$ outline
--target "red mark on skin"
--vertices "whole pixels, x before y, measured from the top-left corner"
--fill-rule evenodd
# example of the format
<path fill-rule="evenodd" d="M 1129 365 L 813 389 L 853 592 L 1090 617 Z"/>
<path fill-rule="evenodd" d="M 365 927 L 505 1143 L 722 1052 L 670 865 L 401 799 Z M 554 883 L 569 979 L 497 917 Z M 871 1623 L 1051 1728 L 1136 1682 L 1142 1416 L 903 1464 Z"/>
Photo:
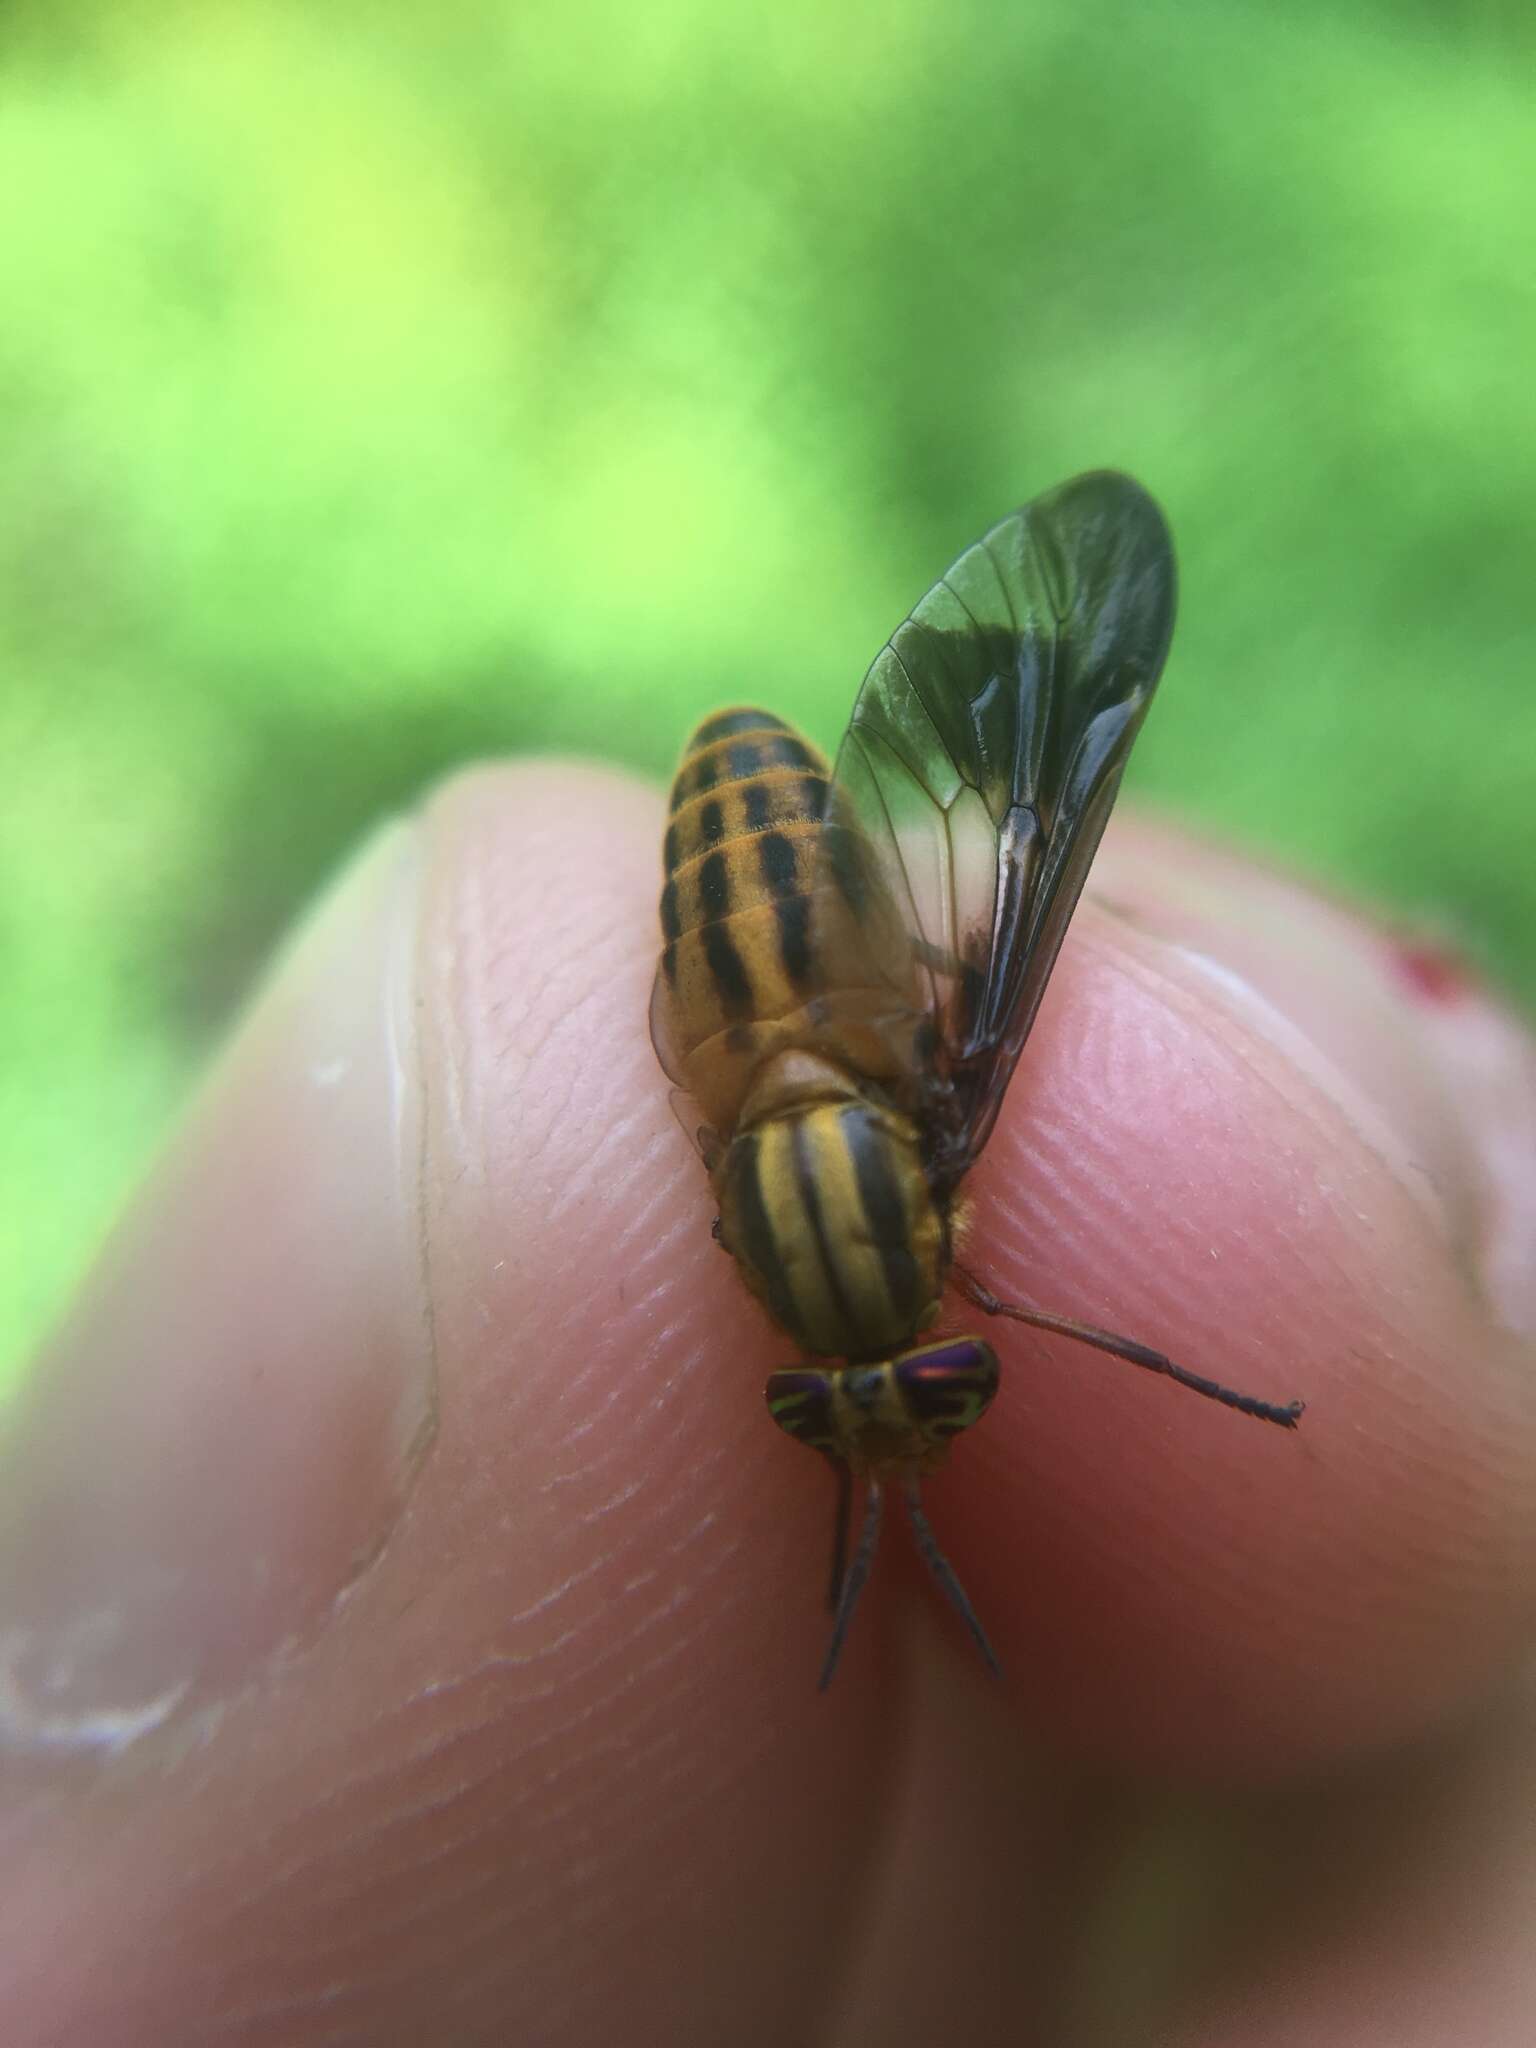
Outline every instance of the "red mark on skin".
<path fill-rule="evenodd" d="M 1421 1001 L 1441 1007 L 1449 1007 L 1465 999 L 1471 991 L 1472 982 L 1460 960 L 1445 949 L 1425 943 L 1398 943 L 1392 949 L 1392 960 L 1400 978 Z"/>

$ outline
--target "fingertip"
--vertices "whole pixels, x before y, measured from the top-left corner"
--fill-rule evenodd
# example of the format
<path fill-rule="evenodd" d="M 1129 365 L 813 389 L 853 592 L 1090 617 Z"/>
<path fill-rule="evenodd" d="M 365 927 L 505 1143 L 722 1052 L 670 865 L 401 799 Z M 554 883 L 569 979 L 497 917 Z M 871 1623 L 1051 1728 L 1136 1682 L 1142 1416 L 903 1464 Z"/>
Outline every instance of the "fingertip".
<path fill-rule="evenodd" d="M 1338 912 L 1268 874 L 1249 882 L 1232 857 L 1209 855 L 1160 829 L 1143 844 L 1129 831 L 1105 879 L 1135 877 L 1136 898 L 1116 887 L 1117 912 L 1085 905 L 1016 1078 L 995 1142 L 977 1174 L 973 1263 L 996 1289 L 1127 1332 L 1203 1374 L 1272 1400 L 1305 1399 L 1305 1418 L 1293 1435 L 1229 1413 L 1178 1388 L 1055 1339 L 1005 1338 L 1005 1393 L 973 1455 L 986 1498 L 983 1573 L 1027 1648 L 1006 1654 L 1041 1673 L 1035 1705 L 1074 1740 L 1103 1751 L 1202 1768 L 1285 1768 L 1307 1757 L 1404 1740 L 1502 1684 L 1529 1642 L 1536 1533 L 1527 1478 L 1536 1441 L 1531 1350 L 1503 1321 L 1473 1249 L 1486 1192 L 1456 1097 L 1411 1019 L 1395 1021 L 1385 947 L 1342 939 Z M 1198 929 L 1180 922 L 1193 878 L 1200 883 Z M 1313 954 L 1312 982 L 1287 1001 Z"/>

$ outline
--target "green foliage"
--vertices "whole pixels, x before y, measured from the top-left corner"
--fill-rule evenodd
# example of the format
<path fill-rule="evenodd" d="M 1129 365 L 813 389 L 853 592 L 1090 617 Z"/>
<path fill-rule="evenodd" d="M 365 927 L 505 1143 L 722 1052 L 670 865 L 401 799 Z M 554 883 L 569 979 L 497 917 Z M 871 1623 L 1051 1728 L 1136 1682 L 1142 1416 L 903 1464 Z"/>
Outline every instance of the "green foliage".
<path fill-rule="evenodd" d="M 0 812 L 0 1353 L 19 1351 L 64 1288 L 276 932 L 362 829 L 457 760 L 484 750 L 593 749 L 659 776 L 692 717 L 726 695 L 759 695 L 830 742 L 877 644 L 946 560 L 1012 503 L 1085 466 L 1128 467 L 1163 499 L 1182 553 L 1182 619 L 1166 687 L 1131 774 L 1136 793 L 1428 920 L 1527 993 L 1536 992 L 1536 695 L 1529 682 L 1536 279 L 1526 255 L 1536 160 L 1522 10 L 1236 5 L 905 0 L 733 10 L 690 0 L 559 7 L 247 4 L 44 6 L 8 9 L 0 164 L 0 742 L 10 780 Z"/>

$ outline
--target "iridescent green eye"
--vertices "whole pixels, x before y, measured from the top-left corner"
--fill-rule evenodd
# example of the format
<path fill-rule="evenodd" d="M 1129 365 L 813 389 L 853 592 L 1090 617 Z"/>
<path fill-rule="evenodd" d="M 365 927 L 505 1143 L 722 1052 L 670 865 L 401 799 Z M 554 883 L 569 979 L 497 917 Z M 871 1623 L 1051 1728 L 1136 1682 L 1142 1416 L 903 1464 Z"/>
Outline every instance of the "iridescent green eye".
<path fill-rule="evenodd" d="M 770 1415 L 779 1428 L 810 1447 L 830 1455 L 837 1455 L 839 1448 L 833 1421 L 833 1375 L 808 1367 L 774 1372 L 766 1383 L 765 1394 Z"/>

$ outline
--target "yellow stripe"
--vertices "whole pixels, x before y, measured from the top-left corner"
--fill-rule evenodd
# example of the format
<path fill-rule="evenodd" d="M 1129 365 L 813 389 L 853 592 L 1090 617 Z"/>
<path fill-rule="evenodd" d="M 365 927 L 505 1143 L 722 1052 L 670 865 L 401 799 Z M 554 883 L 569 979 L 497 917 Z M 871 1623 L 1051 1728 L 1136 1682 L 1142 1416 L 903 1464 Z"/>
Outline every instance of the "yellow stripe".
<path fill-rule="evenodd" d="M 678 859 L 671 872 L 678 888 L 682 926 L 685 930 L 714 914 L 701 895 L 704 864 L 717 854 L 725 865 L 729 881 L 731 915 L 772 902 L 782 891 L 765 874 L 759 849 L 761 839 L 770 828 L 791 845 L 794 858 L 794 893 L 809 893 L 818 882 L 822 824 L 818 820 L 763 828 L 765 833 L 742 834 Z"/>
<path fill-rule="evenodd" d="M 793 1118 L 769 1121 L 759 1132 L 758 1169 L 764 1205 L 784 1285 L 796 1308 L 796 1328 L 812 1349 L 833 1353 L 839 1351 L 842 1323 L 816 1243 L 813 1225 L 804 1203 L 794 1152 Z"/>
<path fill-rule="evenodd" d="M 815 1150 L 815 1167 L 827 1252 L 837 1262 L 839 1284 L 855 1323 L 864 1330 L 884 1331 L 893 1327 L 898 1315 L 887 1284 L 883 1258 L 872 1243 L 872 1233 L 859 1189 L 854 1161 L 845 1136 L 841 1109 L 830 1107 L 815 1111 L 808 1121 Z"/>
<path fill-rule="evenodd" d="M 687 798 L 678 805 L 671 819 L 672 874 L 677 874 L 696 857 L 701 857 L 716 845 L 723 846 L 745 834 L 745 784 L 731 784 Z M 717 841 L 707 845 L 702 834 L 705 808 L 713 797 L 720 809 L 722 831 Z M 687 763 L 674 786 L 682 782 Z"/>

